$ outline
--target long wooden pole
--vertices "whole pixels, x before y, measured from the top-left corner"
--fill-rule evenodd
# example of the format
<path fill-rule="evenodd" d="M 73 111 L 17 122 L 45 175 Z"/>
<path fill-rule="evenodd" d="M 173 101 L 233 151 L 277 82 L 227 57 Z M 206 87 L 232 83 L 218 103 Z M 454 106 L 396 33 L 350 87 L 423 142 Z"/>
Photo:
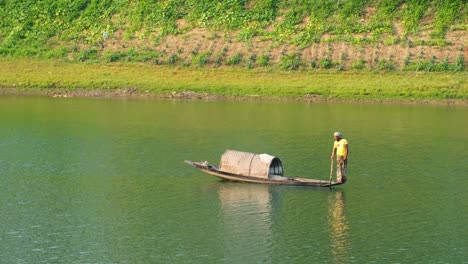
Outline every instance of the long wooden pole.
<path fill-rule="evenodd" d="M 330 174 L 329 183 L 330 181 L 329 186 L 330 191 L 331 189 L 332 179 L 333 171 L 334 159 L 332 159 L 331 162 Z"/>

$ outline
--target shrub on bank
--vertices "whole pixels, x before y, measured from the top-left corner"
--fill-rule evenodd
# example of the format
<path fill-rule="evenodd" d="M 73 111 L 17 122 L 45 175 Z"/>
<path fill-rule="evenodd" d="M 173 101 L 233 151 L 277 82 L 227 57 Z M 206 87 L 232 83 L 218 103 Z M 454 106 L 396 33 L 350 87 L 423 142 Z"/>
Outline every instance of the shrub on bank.
<path fill-rule="evenodd" d="M 227 65 L 237 65 L 241 63 L 242 59 L 242 54 L 240 52 L 236 52 L 238 53 L 235 53 L 232 57 L 227 59 L 226 62 Z"/>
<path fill-rule="evenodd" d="M 77 54 L 77 60 L 81 62 L 84 62 L 90 60 L 96 60 L 98 56 L 98 52 L 97 49 L 93 48 L 89 48 L 81 51 Z"/>
<path fill-rule="evenodd" d="M 173 54 L 169 55 L 166 59 L 165 62 L 170 65 L 175 65 L 176 63 L 180 61 L 180 59 L 177 54 Z"/>
<path fill-rule="evenodd" d="M 366 68 L 366 61 L 362 59 L 359 59 L 351 63 L 351 68 L 357 70 L 361 70 L 365 68 Z"/>
<path fill-rule="evenodd" d="M 322 58 L 324 59 L 320 59 L 319 64 L 318 63 L 319 68 L 324 69 L 328 69 L 332 68 L 334 64 L 332 60 L 329 58 Z"/>
<path fill-rule="evenodd" d="M 417 71 L 440 72 L 457 72 L 465 70 L 464 60 L 464 56 L 459 55 L 454 62 L 455 63 L 450 63 L 447 57 L 438 63 L 434 57 L 430 60 L 420 60 L 413 62 L 407 60 L 403 69 L 409 71 Z"/>
<path fill-rule="evenodd" d="M 280 60 L 279 67 L 283 70 L 298 70 L 303 64 L 303 63 L 300 57 L 300 54 L 292 53 L 290 53 L 287 55 L 282 56 Z"/>
<path fill-rule="evenodd" d="M 306 65 L 312 69 L 331 70 L 362 70 L 366 69 L 382 71 L 392 71 L 396 70 L 415 71 L 442 72 L 456 72 L 465 70 L 465 58 L 461 55 L 451 62 L 448 57 L 440 60 L 433 56 L 431 59 L 426 60 L 422 59 L 424 54 L 419 54 L 415 61 L 411 53 L 406 57 L 400 66 L 394 60 L 393 56 L 386 58 L 375 57 L 370 63 L 361 58 L 354 61 L 348 61 L 347 56 L 342 54 L 342 60 L 338 62 L 333 61 L 328 57 L 312 59 L 308 62 L 301 59 L 301 53 L 290 53 L 279 58 L 279 62 L 271 63 L 270 58 L 270 54 L 259 55 L 253 54 L 245 57 L 239 52 L 226 59 L 226 52 L 217 52 L 213 55 L 211 51 L 195 53 L 189 61 L 187 57 L 182 59 L 178 54 L 174 53 L 167 55 L 163 52 L 155 51 L 138 52 L 134 50 L 108 52 L 100 54 L 100 51 L 94 48 L 78 51 L 75 60 L 82 62 L 91 61 L 100 62 L 104 61 L 108 63 L 119 62 L 142 62 L 155 64 L 180 65 L 187 67 L 192 65 L 200 67 L 209 66 L 218 67 L 224 64 L 230 66 L 242 66 L 248 69 L 259 67 L 277 67 L 282 70 L 291 71 L 299 70 Z M 64 48 L 50 53 L 49 58 L 56 58 L 70 49 Z M 55 52 L 59 54 L 55 56 Z"/>
<path fill-rule="evenodd" d="M 202 67 L 208 64 L 209 63 L 209 59 L 211 55 L 211 52 L 207 51 L 209 52 L 203 52 L 198 54 L 193 57 L 192 62 L 195 65 Z"/>
<path fill-rule="evenodd" d="M 269 65 L 270 55 L 268 54 L 264 54 L 266 55 L 259 55 L 256 62 L 257 66 L 264 67 L 268 66 Z"/>

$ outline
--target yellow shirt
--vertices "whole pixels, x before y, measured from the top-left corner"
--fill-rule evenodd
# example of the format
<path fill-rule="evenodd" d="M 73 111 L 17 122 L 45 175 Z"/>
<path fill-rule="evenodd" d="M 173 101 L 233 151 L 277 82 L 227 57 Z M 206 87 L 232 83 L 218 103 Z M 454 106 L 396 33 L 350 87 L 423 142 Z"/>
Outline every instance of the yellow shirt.
<path fill-rule="evenodd" d="M 334 144 L 334 148 L 336 148 L 336 154 L 340 156 L 346 156 L 347 154 L 347 150 L 345 146 L 346 145 L 348 145 L 348 143 L 346 139 L 342 139 L 339 141 L 335 141 Z"/>

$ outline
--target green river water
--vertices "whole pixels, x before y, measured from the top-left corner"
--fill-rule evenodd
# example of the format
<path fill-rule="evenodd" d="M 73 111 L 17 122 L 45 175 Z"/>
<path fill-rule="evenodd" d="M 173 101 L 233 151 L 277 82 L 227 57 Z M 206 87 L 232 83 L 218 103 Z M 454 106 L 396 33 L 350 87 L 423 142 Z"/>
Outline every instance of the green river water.
<path fill-rule="evenodd" d="M 80 99 L 57 99 L 38 97 L 0 97 L 0 263 L 468 263 L 468 152 L 468 109 L 464 107 L 408 105 L 317 104 L 268 102 L 230 102 Z M 330 190 L 326 188 L 274 186 L 226 182 L 201 172 L 183 162 L 187 159 L 217 164 L 225 148 L 274 155 L 282 159 L 286 176 L 329 179 L 333 131 L 343 132 L 350 146 L 348 183 Z"/>

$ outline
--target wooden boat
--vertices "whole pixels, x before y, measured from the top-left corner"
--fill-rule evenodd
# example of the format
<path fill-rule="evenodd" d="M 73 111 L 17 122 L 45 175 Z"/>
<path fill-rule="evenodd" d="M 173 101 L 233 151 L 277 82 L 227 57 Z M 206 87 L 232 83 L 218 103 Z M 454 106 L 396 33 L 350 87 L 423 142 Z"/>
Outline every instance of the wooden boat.
<path fill-rule="evenodd" d="M 222 156 L 219 167 L 208 163 L 207 161 L 201 162 L 195 162 L 188 160 L 184 162 L 195 167 L 208 174 L 227 180 L 254 183 L 282 185 L 310 186 L 323 187 L 329 187 L 344 184 L 331 181 L 314 179 L 300 178 L 292 178 L 283 176 L 283 169 L 281 160 L 277 157 L 271 156 L 267 154 L 259 154 L 230 150 L 226 150 Z"/>

